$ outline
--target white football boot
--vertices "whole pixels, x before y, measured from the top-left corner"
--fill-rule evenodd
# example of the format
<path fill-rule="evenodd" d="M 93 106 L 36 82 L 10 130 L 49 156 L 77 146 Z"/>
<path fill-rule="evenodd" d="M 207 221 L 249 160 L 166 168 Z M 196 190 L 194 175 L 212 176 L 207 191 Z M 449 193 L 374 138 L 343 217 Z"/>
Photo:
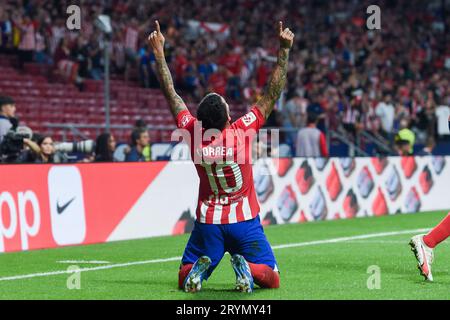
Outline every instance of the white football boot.
<path fill-rule="evenodd" d="M 418 268 L 422 276 L 424 276 L 426 281 L 433 281 L 432 271 L 431 270 L 431 266 L 433 262 L 434 256 L 433 249 L 428 247 L 423 240 L 423 235 L 417 235 L 411 238 L 409 243 L 418 263 Z"/>
<path fill-rule="evenodd" d="M 232 256 L 231 261 L 232 267 L 235 272 L 236 277 L 236 281 L 235 290 L 242 292 L 252 293 L 254 288 L 254 282 L 249 265 L 243 256 L 236 254 Z"/>

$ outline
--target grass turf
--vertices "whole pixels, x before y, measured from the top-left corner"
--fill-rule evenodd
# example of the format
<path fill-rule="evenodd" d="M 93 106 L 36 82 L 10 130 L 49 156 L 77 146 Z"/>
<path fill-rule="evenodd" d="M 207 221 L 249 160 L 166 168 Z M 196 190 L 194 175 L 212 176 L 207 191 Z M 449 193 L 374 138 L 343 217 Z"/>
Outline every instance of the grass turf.
<path fill-rule="evenodd" d="M 436 299 L 449 299 L 450 272 L 449 268 L 450 246 L 445 242 L 436 249 L 436 261 L 433 265 L 434 283 L 426 283 L 418 273 L 415 260 L 407 244 L 413 233 L 333 243 L 326 243 L 274 250 L 281 272 L 281 288 L 276 290 L 257 290 L 251 295 L 233 292 L 234 276 L 227 254 L 208 282 L 204 282 L 202 291 L 196 294 L 187 294 L 177 289 L 177 276 L 179 261 L 160 262 L 91 271 L 81 273 L 81 290 L 69 290 L 66 285 L 69 274 L 64 274 L 5 281 L 0 281 L 0 299 L 205 299 Z M 28 274 L 66 270 L 69 265 L 56 262 L 63 260 L 105 260 L 113 264 L 182 256 L 188 235 L 172 237 L 162 237 L 56 249 L 0 254 L 0 278 Z M 444 211 L 409 215 L 399 215 L 377 218 L 369 218 L 288 225 L 271 226 L 264 229 L 272 246 L 384 232 L 408 230 L 433 227 L 445 216 Z M 367 289 L 368 266 L 377 265 L 381 271 L 381 288 L 373 290 Z M 81 268 L 98 267 L 98 265 L 78 263 Z"/>

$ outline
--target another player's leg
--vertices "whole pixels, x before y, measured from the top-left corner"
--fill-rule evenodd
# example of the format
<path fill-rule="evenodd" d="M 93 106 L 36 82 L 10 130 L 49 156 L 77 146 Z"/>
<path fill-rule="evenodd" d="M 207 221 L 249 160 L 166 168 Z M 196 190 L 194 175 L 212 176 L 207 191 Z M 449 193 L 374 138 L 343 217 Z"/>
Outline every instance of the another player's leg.
<path fill-rule="evenodd" d="M 196 222 L 185 250 L 183 256 L 178 276 L 178 280 L 179 288 L 187 292 L 196 292 L 201 290 L 203 280 L 207 280 L 224 255 L 224 242 L 223 233 L 220 226 L 203 224 Z"/>
<path fill-rule="evenodd" d="M 434 255 L 433 250 L 437 245 L 446 239 L 450 236 L 450 214 L 448 214 L 439 224 L 426 235 L 418 235 L 413 237 L 410 242 L 411 248 L 415 255 L 418 262 L 418 266 L 421 273 L 428 281 L 433 281 L 431 269 L 431 264 L 432 264 Z"/>
<path fill-rule="evenodd" d="M 418 263 L 418 268 L 420 272 L 426 279 L 424 280 L 433 281 L 433 278 L 431 270 L 431 265 L 433 261 L 434 254 L 433 249 L 428 247 L 423 241 L 424 235 L 416 235 L 411 239 L 409 243 Z"/>
<path fill-rule="evenodd" d="M 231 262 L 236 275 L 236 289 L 240 291 L 249 292 L 247 283 L 253 282 L 262 288 L 279 288 L 280 282 L 279 274 L 276 261 L 269 243 L 264 233 L 259 217 L 255 219 L 228 226 L 229 236 L 226 238 L 232 242 L 226 244 L 232 257 Z"/>

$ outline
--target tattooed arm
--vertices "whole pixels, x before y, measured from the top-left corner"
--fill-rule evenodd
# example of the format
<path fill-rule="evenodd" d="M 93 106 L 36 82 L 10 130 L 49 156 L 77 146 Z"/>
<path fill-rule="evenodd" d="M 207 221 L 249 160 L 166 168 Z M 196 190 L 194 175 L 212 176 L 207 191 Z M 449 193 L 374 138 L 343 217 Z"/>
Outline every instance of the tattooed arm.
<path fill-rule="evenodd" d="M 256 104 L 267 120 L 272 111 L 276 102 L 279 98 L 286 84 L 289 53 L 293 43 L 294 34 L 287 28 L 283 30 L 282 22 L 279 22 L 279 26 L 280 48 L 278 52 L 278 56 L 277 63 L 273 71 L 267 88 L 263 96 Z"/>
<path fill-rule="evenodd" d="M 164 45 L 165 39 L 160 30 L 160 26 L 158 21 L 155 21 L 156 30 L 149 36 L 148 40 L 151 47 L 155 56 L 156 62 L 156 69 L 161 88 L 170 106 L 171 111 L 175 119 L 179 113 L 184 110 L 188 110 L 184 102 L 180 96 L 176 92 L 174 86 L 172 77 L 169 68 L 165 59 L 164 50 Z"/>

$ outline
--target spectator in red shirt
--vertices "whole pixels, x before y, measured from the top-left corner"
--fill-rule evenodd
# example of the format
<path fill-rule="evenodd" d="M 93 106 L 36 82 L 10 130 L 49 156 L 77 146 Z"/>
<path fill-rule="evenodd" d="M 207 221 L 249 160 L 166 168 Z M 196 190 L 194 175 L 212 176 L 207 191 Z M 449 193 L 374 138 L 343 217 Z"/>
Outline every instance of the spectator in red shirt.
<path fill-rule="evenodd" d="M 226 92 L 227 82 L 228 78 L 227 75 L 227 71 L 223 66 L 219 66 L 219 70 L 210 76 L 209 81 L 209 91 L 217 93 L 217 94 L 225 96 Z"/>

